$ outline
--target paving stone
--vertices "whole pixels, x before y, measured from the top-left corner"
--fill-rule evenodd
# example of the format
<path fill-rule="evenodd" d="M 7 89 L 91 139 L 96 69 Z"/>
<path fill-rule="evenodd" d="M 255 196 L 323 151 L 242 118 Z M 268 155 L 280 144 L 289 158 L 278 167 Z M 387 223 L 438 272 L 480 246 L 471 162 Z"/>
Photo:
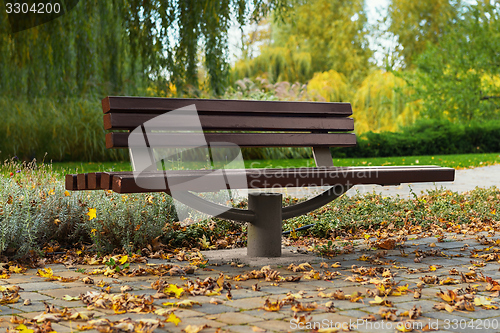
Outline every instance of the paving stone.
<path fill-rule="evenodd" d="M 367 304 L 362 303 L 358 302 L 352 302 L 345 300 L 335 300 L 334 302 L 335 308 L 336 308 L 341 311 L 342 310 L 346 310 L 363 308 L 369 307 L 369 303 Z M 366 300 L 365 303 L 367 303 Z"/>
<path fill-rule="evenodd" d="M 46 278 L 43 278 L 36 276 L 23 275 L 13 274 L 9 279 L 1 280 L 7 282 L 8 284 L 15 285 L 31 283 L 40 282 L 44 282 Z"/>
<path fill-rule="evenodd" d="M 180 318 L 188 318 L 193 317 L 204 316 L 207 314 L 202 312 L 197 311 L 194 309 L 178 309 L 176 310 L 175 311 L 175 315 Z"/>
<path fill-rule="evenodd" d="M 367 312 L 363 311 L 365 309 L 363 308 L 359 310 L 355 309 L 351 310 L 339 311 L 338 314 L 341 315 L 356 318 L 361 318 L 367 316 L 368 314 Z"/>
<path fill-rule="evenodd" d="M 231 302 L 227 302 L 226 305 L 239 309 L 249 310 L 252 309 L 258 309 L 263 307 L 266 299 L 266 297 L 258 297 L 254 298 L 248 298 L 237 300 L 235 300 Z M 276 301 L 275 299 L 271 299 L 271 301 Z"/>
<path fill-rule="evenodd" d="M 257 297 L 267 295 L 269 295 L 269 293 L 262 290 L 260 291 L 256 291 L 245 289 L 236 289 L 238 290 L 233 290 L 231 291 L 232 297 L 233 300 L 237 300 L 240 299 Z M 279 289 L 284 289 L 279 292 L 274 292 L 277 294 L 282 294 L 284 291 L 286 295 L 286 289 L 282 288 Z"/>
<path fill-rule="evenodd" d="M 42 291 L 62 288 L 59 284 L 51 282 L 31 282 L 27 283 L 22 283 L 21 287 L 26 291 Z M 19 283 L 14 283 L 17 284 Z"/>
<path fill-rule="evenodd" d="M 17 309 L 13 308 L 12 308 L 5 306 L 0 306 L 0 313 L 2 316 L 16 314 L 22 312 Z"/>
<path fill-rule="evenodd" d="M 21 300 L 31 299 L 29 300 L 33 301 L 50 300 L 53 298 L 36 292 L 28 292 L 22 291 L 18 293 L 21 297 Z"/>
<path fill-rule="evenodd" d="M 65 307 L 70 308 L 80 307 L 85 304 L 84 303 L 80 301 L 67 301 L 60 299 L 53 299 L 53 300 L 46 302 L 48 303 L 62 309 Z"/>
<path fill-rule="evenodd" d="M 433 306 L 438 303 L 437 299 L 434 301 L 430 300 L 426 300 L 420 299 L 421 300 L 411 302 L 403 303 L 398 303 L 397 306 L 398 309 L 406 310 L 410 310 L 413 306 L 417 305 L 417 309 L 420 305 L 422 312 L 426 312 L 437 311 L 433 309 Z"/>
<path fill-rule="evenodd" d="M 283 312 L 274 312 L 266 311 L 262 309 L 257 309 L 253 310 L 245 311 L 243 313 L 247 314 L 263 319 L 269 319 L 267 320 L 276 319 L 281 319 L 287 316 L 288 315 Z"/>
<path fill-rule="evenodd" d="M 229 325 L 237 325 L 241 324 L 252 323 L 259 320 L 259 318 L 249 315 L 243 312 L 231 312 L 229 313 L 221 313 L 215 316 L 212 316 L 208 319 L 211 319 L 225 323 Z"/>
<path fill-rule="evenodd" d="M 253 324 L 251 325 L 232 325 L 226 326 L 225 325 L 224 330 L 229 330 L 230 332 L 243 333 L 255 333 L 254 328 L 253 330 L 254 325 Z"/>
<path fill-rule="evenodd" d="M 294 330 L 292 324 L 288 321 L 273 320 L 269 320 L 267 321 L 259 321 L 252 324 L 255 326 L 268 330 L 280 332 L 286 332 Z"/>
<path fill-rule="evenodd" d="M 274 286 L 267 286 L 263 285 L 261 286 L 259 285 L 261 288 L 260 292 L 255 292 L 256 293 L 253 297 L 257 297 L 261 295 L 258 293 L 263 293 L 272 295 L 279 294 L 286 294 L 286 293 L 291 290 L 289 288 Z"/>
<path fill-rule="evenodd" d="M 205 304 L 201 307 L 196 309 L 196 311 L 202 312 L 206 314 L 217 314 L 227 312 L 235 312 L 239 310 L 236 308 L 222 304 L 218 305 L 207 303 L 209 304 Z"/>
<path fill-rule="evenodd" d="M 468 312 L 468 311 L 463 313 L 463 316 L 466 317 L 477 319 L 495 318 L 498 321 L 499 325 L 499 329 L 500 327 L 500 319 L 499 314 L 500 316 L 500 311 L 496 310 L 487 310 L 476 307 L 476 310 L 472 312 Z"/>
<path fill-rule="evenodd" d="M 44 304 L 40 301 L 34 301 L 29 305 L 27 306 L 23 305 L 23 302 L 13 303 L 15 304 L 9 304 L 9 307 L 17 310 L 23 312 L 32 312 L 37 311 L 44 312 L 46 308 Z"/>
<path fill-rule="evenodd" d="M 72 296 L 75 297 L 79 296 L 81 294 L 85 294 L 89 291 L 96 291 L 96 290 L 89 286 L 83 286 L 81 287 L 68 288 L 58 289 L 53 289 L 41 290 L 40 293 L 50 296 L 57 299 L 61 299 L 66 295 Z"/>
<path fill-rule="evenodd" d="M 321 328 L 335 328 L 347 330 L 355 324 L 358 318 L 343 315 L 336 313 L 316 313 L 312 312 L 310 317 L 310 321 L 315 322 L 321 323 Z"/>

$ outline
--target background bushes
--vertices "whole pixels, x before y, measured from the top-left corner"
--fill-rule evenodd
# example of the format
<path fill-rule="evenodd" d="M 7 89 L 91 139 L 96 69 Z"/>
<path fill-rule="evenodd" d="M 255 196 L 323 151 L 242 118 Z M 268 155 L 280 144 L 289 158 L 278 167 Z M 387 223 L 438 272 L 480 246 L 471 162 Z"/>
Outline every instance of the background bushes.
<path fill-rule="evenodd" d="M 487 153 L 500 152 L 500 121 L 482 122 L 474 122 L 464 125 L 441 120 L 420 120 L 411 126 L 403 128 L 401 132 L 387 132 L 377 133 L 369 132 L 359 136 L 357 146 L 349 148 L 332 148 L 332 156 L 337 157 L 378 157 L 453 154 Z"/>

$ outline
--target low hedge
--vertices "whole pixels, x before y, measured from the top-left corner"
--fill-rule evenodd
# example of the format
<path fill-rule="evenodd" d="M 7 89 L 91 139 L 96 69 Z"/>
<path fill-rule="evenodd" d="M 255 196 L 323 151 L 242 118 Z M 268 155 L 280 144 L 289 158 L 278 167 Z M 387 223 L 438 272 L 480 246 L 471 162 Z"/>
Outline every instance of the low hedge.
<path fill-rule="evenodd" d="M 500 121 L 482 122 L 472 122 L 468 124 L 455 124 L 448 121 L 420 120 L 412 126 L 403 128 L 401 132 L 387 132 L 377 133 L 369 132 L 358 136 L 358 142 L 355 147 L 343 148 L 332 148 L 332 155 L 337 158 L 350 157 L 375 157 L 406 156 L 450 154 L 491 153 L 500 152 Z"/>

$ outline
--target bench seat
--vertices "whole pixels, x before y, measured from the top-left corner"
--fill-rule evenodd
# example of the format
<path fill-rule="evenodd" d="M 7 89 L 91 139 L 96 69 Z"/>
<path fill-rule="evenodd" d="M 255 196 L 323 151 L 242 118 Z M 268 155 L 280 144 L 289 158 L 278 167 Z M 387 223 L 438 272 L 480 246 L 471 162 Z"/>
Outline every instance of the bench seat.
<path fill-rule="evenodd" d="M 257 189 L 284 187 L 303 187 L 368 184 L 391 185 L 398 185 L 402 183 L 453 181 L 455 170 L 451 168 L 445 168 L 434 166 L 382 166 L 380 167 L 330 167 L 255 169 L 225 169 L 226 175 L 244 175 L 247 180 L 247 185 L 240 188 Z M 130 172 L 108 172 L 73 175 L 67 175 L 67 186 L 73 190 L 85 190 L 108 189 L 118 193 L 169 192 L 168 184 L 175 185 L 175 189 L 197 192 L 207 192 L 216 191 L 229 188 L 226 186 L 222 187 L 220 181 L 220 175 L 212 170 L 169 170 L 164 172 L 146 172 L 136 177 Z M 155 182 L 166 182 L 167 186 L 166 190 L 143 189 L 135 183 L 143 179 Z M 190 183 L 190 181 L 203 176 L 203 182 Z M 85 174 L 87 178 L 87 183 L 82 182 Z M 235 189 L 234 183 L 230 188 Z M 199 187 L 193 187 L 194 183 Z"/>

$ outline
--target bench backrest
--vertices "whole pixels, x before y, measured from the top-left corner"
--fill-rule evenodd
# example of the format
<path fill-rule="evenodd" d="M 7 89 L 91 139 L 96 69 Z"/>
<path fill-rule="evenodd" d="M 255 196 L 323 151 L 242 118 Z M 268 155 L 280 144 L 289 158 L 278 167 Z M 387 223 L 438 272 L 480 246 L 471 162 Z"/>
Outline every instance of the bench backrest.
<path fill-rule="evenodd" d="M 350 103 L 302 102 L 192 99 L 155 98 L 133 97 L 106 97 L 102 102 L 104 114 L 104 128 L 111 131 L 106 134 L 106 148 L 129 148 L 128 138 L 130 133 L 116 130 L 132 130 L 146 122 L 164 113 L 195 104 L 203 130 L 209 131 L 205 135 L 206 142 L 226 142 L 233 143 L 241 147 L 313 147 L 317 163 L 320 155 L 326 156 L 320 164 L 328 166 L 329 147 L 346 147 L 356 145 L 355 133 L 345 133 L 354 130 L 354 120 L 348 116 L 353 115 Z M 173 134 L 153 134 L 148 136 L 150 146 L 159 147 L 189 146 L 190 133 L 180 132 Z M 155 125 L 160 129 L 172 125 L 159 122 Z M 189 130 L 189 124 L 183 124 L 183 130 Z M 175 118 L 170 118 L 168 122 L 175 121 Z"/>

